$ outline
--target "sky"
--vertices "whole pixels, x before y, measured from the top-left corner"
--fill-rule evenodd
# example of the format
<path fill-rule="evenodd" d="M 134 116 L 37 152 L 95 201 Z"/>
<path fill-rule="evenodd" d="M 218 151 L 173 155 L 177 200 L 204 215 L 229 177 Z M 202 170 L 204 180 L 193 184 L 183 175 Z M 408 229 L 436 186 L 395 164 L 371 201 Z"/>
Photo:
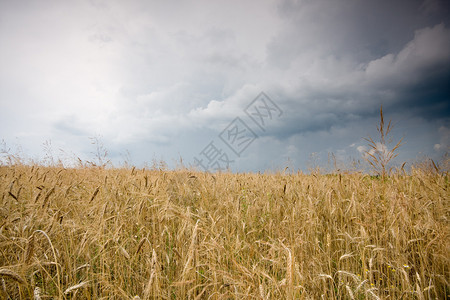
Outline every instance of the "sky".
<path fill-rule="evenodd" d="M 426 157 L 439 161 L 450 149 L 450 1 L 441 0 L 307 0 L 213 1 L 209 0 L 127 1 L 86 0 L 74 1 L 0 1 L 0 150 L 37 162 L 48 162 L 51 157 L 68 165 L 77 158 L 94 162 L 100 157 L 96 149 L 107 150 L 107 159 L 118 166 L 125 162 L 141 167 L 164 161 L 171 168 L 182 165 L 212 170 L 227 168 L 235 172 L 290 170 L 306 170 L 316 167 L 335 167 L 349 169 L 356 164 L 363 168 L 365 151 L 369 150 L 365 137 L 377 138 L 376 128 L 382 104 L 385 119 L 393 122 L 392 144 L 380 145 L 377 150 L 390 149 L 403 137 L 404 144 L 398 149 L 397 165 L 405 161 L 409 165 Z"/>

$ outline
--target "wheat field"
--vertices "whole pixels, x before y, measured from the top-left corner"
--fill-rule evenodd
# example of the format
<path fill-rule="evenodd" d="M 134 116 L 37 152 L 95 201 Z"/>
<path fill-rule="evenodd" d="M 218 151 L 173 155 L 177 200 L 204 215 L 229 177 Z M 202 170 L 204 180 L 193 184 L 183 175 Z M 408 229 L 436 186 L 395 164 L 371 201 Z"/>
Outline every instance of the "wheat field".
<path fill-rule="evenodd" d="M 170 171 L 128 168 L 81 167 L 77 168 L 49 167 L 18 164 L 0 167 L 0 294 L 2 299 L 444 299 L 450 295 L 449 277 L 449 184 L 447 174 L 414 168 L 407 174 L 399 172 L 383 179 L 359 173 L 311 174 L 296 173 L 246 174 L 221 173 L 213 174 L 184 170 Z"/>

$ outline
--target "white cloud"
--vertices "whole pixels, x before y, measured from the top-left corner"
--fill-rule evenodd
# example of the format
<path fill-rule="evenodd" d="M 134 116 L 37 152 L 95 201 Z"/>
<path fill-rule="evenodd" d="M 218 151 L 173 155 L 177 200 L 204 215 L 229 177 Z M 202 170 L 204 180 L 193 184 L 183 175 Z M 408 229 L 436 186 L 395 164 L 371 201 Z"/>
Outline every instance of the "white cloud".
<path fill-rule="evenodd" d="M 357 149 L 358 152 L 362 154 L 366 152 L 367 150 L 368 149 L 364 146 L 358 146 Z"/>
<path fill-rule="evenodd" d="M 450 61 L 450 52 L 447 50 L 450 49 L 450 29 L 445 27 L 442 23 L 431 28 L 426 28 L 416 31 L 414 39 L 410 42 L 396 55 L 391 53 L 370 62 L 365 71 L 367 77 L 367 81 L 376 86 L 391 87 L 396 84 L 403 85 L 408 85 L 417 84 L 425 76 L 429 75 L 430 70 L 434 70 L 439 71 L 439 67 L 448 65 Z"/>

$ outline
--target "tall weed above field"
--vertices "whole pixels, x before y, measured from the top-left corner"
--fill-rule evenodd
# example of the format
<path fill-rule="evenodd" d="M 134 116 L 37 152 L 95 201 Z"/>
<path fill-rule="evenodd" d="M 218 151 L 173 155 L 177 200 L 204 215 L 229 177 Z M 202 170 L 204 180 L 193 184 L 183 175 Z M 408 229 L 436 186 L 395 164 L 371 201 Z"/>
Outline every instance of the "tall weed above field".
<path fill-rule="evenodd" d="M 380 122 L 377 126 L 377 130 L 379 134 L 378 142 L 371 137 L 366 138 L 364 139 L 368 142 L 369 150 L 365 151 L 365 159 L 370 165 L 376 173 L 380 175 L 383 179 L 391 173 L 392 168 L 389 168 L 389 164 L 394 158 L 398 156 L 397 151 L 402 144 L 403 138 L 398 141 L 393 147 L 392 149 L 388 149 L 389 145 L 393 143 L 393 140 L 390 136 L 393 126 L 390 120 L 386 125 L 384 121 L 383 110 L 381 106 L 380 111 Z"/>

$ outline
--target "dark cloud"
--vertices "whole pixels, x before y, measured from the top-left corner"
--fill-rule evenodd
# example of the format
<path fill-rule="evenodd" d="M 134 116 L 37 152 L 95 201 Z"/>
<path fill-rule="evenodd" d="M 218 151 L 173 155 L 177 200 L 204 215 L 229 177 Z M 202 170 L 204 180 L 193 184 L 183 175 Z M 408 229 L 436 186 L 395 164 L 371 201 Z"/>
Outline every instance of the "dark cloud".
<path fill-rule="evenodd" d="M 448 15 L 448 4 L 443 2 L 424 3 L 420 1 L 385 1 L 377 2 L 351 1 L 337 1 L 331 4 L 327 1 L 285 1 L 279 8 L 281 14 L 288 19 L 287 28 L 272 41 L 268 48 L 270 62 L 285 70 L 292 80 L 294 87 L 289 94 L 282 88 L 276 91 L 290 110 L 283 120 L 286 126 L 278 128 L 276 135 L 284 139 L 292 135 L 318 131 L 329 131 L 334 127 L 344 127 L 348 122 L 376 116 L 381 105 L 393 113 L 401 113 L 410 117 L 417 116 L 440 123 L 449 121 L 449 90 L 448 85 L 450 72 L 450 28 L 442 17 Z M 438 11 L 425 10 L 424 5 L 434 5 L 442 8 Z"/>
<path fill-rule="evenodd" d="M 422 0 L 371 1 L 355 1 L 347 0 L 329 1 L 325 0 L 307 1 L 288 0 L 279 5 L 280 15 L 285 18 L 285 27 L 269 46 L 269 60 L 277 65 L 283 65 L 294 59 L 297 55 L 311 51 L 319 51 L 320 55 L 327 54 L 333 54 L 339 57 L 350 56 L 354 61 L 363 62 L 392 53 L 400 51 L 403 46 L 414 37 L 414 31 L 428 26 L 432 26 L 444 22 L 447 26 L 450 19 L 449 2 L 444 0 L 440 1 L 433 1 L 432 5 L 440 8 L 428 11 Z"/>
<path fill-rule="evenodd" d="M 373 133 L 381 104 L 388 116 L 398 118 L 399 130 L 410 142 L 404 158 L 414 158 L 420 151 L 434 157 L 445 152 L 448 145 L 450 92 L 448 86 L 450 71 L 450 2 L 442 0 L 406 0 L 386 1 L 340 0 L 230 1 L 179 1 L 174 11 L 172 2 L 135 1 L 129 2 L 95 0 L 83 2 L 58 2 L 50 1 L 0 2 L 0 45 L 8 45 L 0 48 L 0 137 L 11 141 L 18 135 L 31 149 L 44 140 L 53 139 L 59 145 L 88 152 L 88 147 L 80 146 L 87 137 L 101 135 L 115 157 L 129 149 L 137 164 L 162 156 L 169 162 L 181 156 L 187 160 L 198 153 L 237 116 L 245 117 L 243 110 L 261 91 L 265 91 L 285 113 L 263 132 L 258 132 L 259 138 L 237 162 L 237 170 L 260 170 L 284 163 L 289 157 L 300 168 L 306 168 L 311 152 L 326 158 L 327 152 L 337 152 L 341 158 L 359 154 L 363 136 Z"/>

